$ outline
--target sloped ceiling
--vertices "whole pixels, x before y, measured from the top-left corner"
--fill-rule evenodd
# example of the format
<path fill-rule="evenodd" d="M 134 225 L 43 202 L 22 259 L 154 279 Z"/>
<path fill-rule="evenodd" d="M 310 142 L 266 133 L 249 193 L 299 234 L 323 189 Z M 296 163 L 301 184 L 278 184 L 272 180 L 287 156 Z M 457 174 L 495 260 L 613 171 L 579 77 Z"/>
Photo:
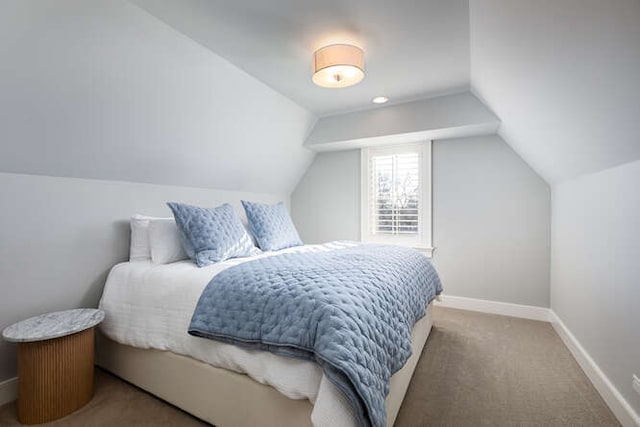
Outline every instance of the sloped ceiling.
<path fill-rule="evenodd" d="M 232 2 L 199 0 L 132 0 L 139 5 L 318 115 L 323 116 L 371 107 L 369 100 L 373 95 L 388 94 L 396 101 L 420 98 L 427 94 L 451 91 L 467 85 L 501 120 L 500 134 L 547 182 L 554 183 L 640 158 L 640 2 L 636 0 L 479 0 L 443 2 L 402 0 L 397 2 L 359 0 L 318 2 L 307 0 L 237 0 Z M 368 66 L 367 79 L 360 85 L 340 91 L 317 88 L 310 81 L 310 55 L 320 42 L 331 33 L 341 33 L 366 47 Z"/>
<path fill-rule="evenodd" d="M 318 2 L 309 0 L 133 0 L 94 1 L 72 0 L 5 0 L 0 18 L 0 128 L 4 134 L 0 149 L 0 171 L 179 185 L 260 192 L 290 193 L 314 156 L 303 144 L 318 116 L 369 108 L 372 95 L 387 94 L 395 101 L 422 99 L 428 94 L 457 92 L 466 86 L 502 120 L 499 133 L 547 182 L 554 183 L 640 158 L 640 0 L 492 0 L 412 1 L 359 0 Z M 368 70 L 364 83 L 339 91 L 316 88 L 310 81 L 310 53 L 323 42 L 351 40 L 361 43 L 367 50 Z"/>
<path fill-rule="evenodd" d="M 306 110 L 138 7 L 125 1 L 47 0 L 4 0 L 0 17 L 0 128 L 3 132 L 0 147 L 0 171 L 7 172 L 165 184 L 267 193 L 289 194 L 312 160 L 314 154 L 302 145 L 316 118 Z"/>
<path fill-rule="evenodd" d="M 246 71 L 317 115 L 322 116 L 372 106 L 371 98 L 385 94 L 394 102 L 419 99 L 469 88 L 469 53 L 468 0 L 270 0 L 132 0 L 133 2 Z M 326 89 L 315 86 L 311 80 L 312 53 L 321 46 L 337 42 L 350 42 L 365 48 L 367 73 L 364 81 L 356 86 L 339 90 Z"/>
<path fill-rule="evenodd" d="M 547 0 L 535 1 L 493 0 L 470 0 L 471 88 L 501 119 L 500 135 L 548 182 L 554 183 L 635 160 L 640 158 L 640 0 Z"/>

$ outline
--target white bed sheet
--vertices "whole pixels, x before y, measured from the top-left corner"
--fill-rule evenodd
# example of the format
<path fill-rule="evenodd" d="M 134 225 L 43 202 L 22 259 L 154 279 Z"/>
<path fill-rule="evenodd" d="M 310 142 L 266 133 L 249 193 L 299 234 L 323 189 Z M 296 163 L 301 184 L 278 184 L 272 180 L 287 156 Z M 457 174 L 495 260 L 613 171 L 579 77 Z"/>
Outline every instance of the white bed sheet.
<path fill-rule="evenodd" d="M 291 399 L 307 399 L 314 404 L 311 420 L 314 426 L 355 426 L 356 422 L 352 407 L 346 398 L 323 374 L 317 363 L 279 356 L 268 352 L 245 349 L 234 345 L 191 336 L 187 332 L 191 317 L 203 289 L 216 274 L 229 267 L 257 258 L 252 257 L 230 260 L 199 269 L 192 261 L 183 261 L 158 266 L 150 261 L 127 262 L 116 265 L 109 274 L 100 304 L 107 316 L 101 326 L 102 332 L 114 341 L 139 348 L 166 350 L 177 354 L 186 355 L 214 366 L 246 374 L 258 382 L 270 385 Z M 322 245 L 309 245 L 258 255 L 263 257 L 281 253 L 305 251 L 325 251 L 348 245 L 336 242 Z"/>

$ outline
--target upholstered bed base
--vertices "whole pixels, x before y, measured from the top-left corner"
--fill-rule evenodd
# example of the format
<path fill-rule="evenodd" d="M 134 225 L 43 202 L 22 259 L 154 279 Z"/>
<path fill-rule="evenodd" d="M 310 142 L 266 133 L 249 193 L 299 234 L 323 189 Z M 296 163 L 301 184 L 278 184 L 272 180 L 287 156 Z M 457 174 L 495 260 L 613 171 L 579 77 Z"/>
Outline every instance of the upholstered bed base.
<path fill-rule="evenodd" d="M 270 386 L 258 383 L 246 375 L 215 367 L 186 356 L 178 355 L 171 352 L 149 349 L 142 349 L 120 344 L 98 334 L 97 365 L 199 418 L 220 427 L 236 426 L 241 427 L 258 425 L 266 427 L 291 427 L 310 426 L 312 404 L 307 400 L 291 400 Z M 413 353 L 403 368 L 391 377 L 390 392 L 386 400 L 388 426 L 392 426 L 398 413 L 416 365 L 432 326 L 432 311 L 430 303 L 426 314 L 414 327 L 412 337 Z"/>

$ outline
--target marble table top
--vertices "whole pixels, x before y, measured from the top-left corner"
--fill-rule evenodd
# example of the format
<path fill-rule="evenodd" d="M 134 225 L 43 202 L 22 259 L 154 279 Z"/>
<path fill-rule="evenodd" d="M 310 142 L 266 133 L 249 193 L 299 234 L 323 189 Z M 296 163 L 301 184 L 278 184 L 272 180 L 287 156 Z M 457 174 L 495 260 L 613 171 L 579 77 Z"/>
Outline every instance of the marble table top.
<path fill-rule="evenodd" d="M 88 329 L 97 325 L 103 320 L 105 315 L 103 310 L 97 309 L 91 309 L 83 308 L 49 313 L 33 317 L 14 324 L 4 329 L 2 335 L 5 340 L 11 342 L 28 342 L 41 341 L 69 335 Z"/>

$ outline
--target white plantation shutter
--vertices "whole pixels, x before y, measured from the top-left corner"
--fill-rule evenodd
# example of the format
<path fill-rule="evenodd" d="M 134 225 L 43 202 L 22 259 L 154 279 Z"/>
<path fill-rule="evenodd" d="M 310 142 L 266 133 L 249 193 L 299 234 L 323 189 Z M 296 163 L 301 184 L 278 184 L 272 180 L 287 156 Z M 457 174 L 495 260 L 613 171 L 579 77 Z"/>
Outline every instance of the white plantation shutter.
<path fill-rule="evenodd" d="M 417 247 L 431 247 L 431 235 L 430 212 L 431 207 L 430 184 L 430 143 L 415 144 L 376 148 L 365 148 L 362 153 L 363 179 L 363 220 L 362 238 L 366 241 L 403 244 Z"/>
<path fill-rule="evenodd" d="M 420 165 L 421 161 L 419 152 L 410 152 L 397 154 L 375 155 L 370 156 L 370 182 L 369 189 L 371 193 L 370 202 L 370 230 L 372 234 L 418 234 L 421 224 L 419 212 L 420 202 Z"/>

